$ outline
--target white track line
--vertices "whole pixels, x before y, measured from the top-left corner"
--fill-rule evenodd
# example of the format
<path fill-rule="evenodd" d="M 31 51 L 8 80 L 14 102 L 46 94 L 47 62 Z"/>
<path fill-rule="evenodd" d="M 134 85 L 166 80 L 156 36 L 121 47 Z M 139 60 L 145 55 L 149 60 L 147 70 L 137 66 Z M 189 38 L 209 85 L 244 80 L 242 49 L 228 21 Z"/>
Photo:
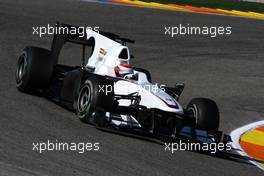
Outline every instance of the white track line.
<path fill-rule="evenodd" d="M 230 135 L 232 139 L 233 142 L 232 143 L 233 148 L 238 149 L 237 152 L 241 155 L 245 157 L 247 159 L 251 159 L 253 160 L 249 160 L 249 162 L 250 162 L 258 167 L 263 170 L 264 170 L 264 167 L 260 165 L 255 161 L 244 152 L 239 143 L 240 139 L 240 136 L 244 133 L 250 130 L 259 127 L 257 126 L 261 126 L 264 125 L 264 120 L 256 122 L 255 122 L 244 126 L 237 129 L 236 129 L 230 133 Z"/>

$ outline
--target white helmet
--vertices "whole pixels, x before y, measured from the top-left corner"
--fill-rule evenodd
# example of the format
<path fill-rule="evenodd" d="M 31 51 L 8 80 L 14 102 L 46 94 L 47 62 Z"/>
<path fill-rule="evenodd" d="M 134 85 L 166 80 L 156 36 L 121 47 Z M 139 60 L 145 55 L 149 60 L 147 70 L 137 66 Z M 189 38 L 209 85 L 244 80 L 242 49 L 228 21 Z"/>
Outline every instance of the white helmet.
<path fill-rule="evenodd" d="M 121 77 L 127 79 L 135 79 L 136 77 L 135 73 L 134 75 L 134 70 L 130 64 L 126 63 L 124 63 L 117 65 L 114 69 L 115 73 L 117 77 Z"/>

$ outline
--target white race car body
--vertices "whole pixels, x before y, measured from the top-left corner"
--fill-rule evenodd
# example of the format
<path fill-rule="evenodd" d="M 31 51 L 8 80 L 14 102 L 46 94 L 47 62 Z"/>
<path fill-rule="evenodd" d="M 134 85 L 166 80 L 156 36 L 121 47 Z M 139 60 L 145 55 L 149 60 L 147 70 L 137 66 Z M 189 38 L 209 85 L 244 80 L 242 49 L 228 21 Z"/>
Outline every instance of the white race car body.
<path fill-rule="evenodd" d="M 51 50 L 42 48 L 29 46 L 24 49 L 22 54 L 19 58 L 16 73 L 16 81 L 18 90 L 25 92 L 39 93 L 51 100 L 75 112 L 81 121 L 90 123 L 98 127 L 105 129 L 111 129 L 129 132 L 141 132 L 149 134 L 153 136 L 182 137 L 187 137 L 188 139 L 197 140 L 202 137 L 201 131 L 206 134 L 204 139 L 208 138 L 219 141 L 223 135 L 218 131 L 219 125 L 219 111 L 217 105 L 213 100 L 206 98 L 193 98 L 184 109 L 179 103 L 178 100 L 184 88 L 184 84 L 177 83 L 174 87 L 169 87 L 152 83 L 150 73 L 146 70 L 142 68 L 132 67 L 130 64 L 131 55 L 126 43 L 133 43 L 133 41 L 112 33 L 102 31 L 96 32 L 88 29 L 85 36 L 80 36 L 76 34 L 55 34 L 52 41 Z M 82 65 L 72 66 L 59 63 L 60 52 L 63 46 L 67 42 L 77 44 L 82 46 Z M 77 26 L 57 23 L 57 26 L 70 29 Z M 87 47 L 92 49 L 91 55 L 86 58 L 85 52 Z M 87 64 L 84 59 L 88 59 Z M 227 135 L 222 137 L 227 139 Z"/>
<path fill-rule="evenodd" d="M 163 111 L 176 113 L 179 114 L 183 114 L 183 109 L 176 99 L 165 93 L 165 91 L 156 84 L 153 84 L 149 82 L 145 73 L 137 71 L 133 73 L 138 75 L 138 80 L 131 80 L 121 79 L 114 84 L 114 93 L 121 95 L 127 95 L 132 94 L 141 96 L 140 105 L 144 106 L 150 109 L 158 109 Z M 88 39 L 95 38 L 95 44 L 93 53 L 89 59 L 87 65 L 89 67 L 94 67 L 95 69 L 94 73 L 106 76 L 115 77 L 114 67 L 121 63 L 125 63 L 129 64 L 130 60 L 130 53 L 128 47 L 125 46 L 98 33 L 91 30 L 87 35 Z M 126 106 L 131 106 L 131 101 L 122 99 L 119 101 L 119 105 Z"/>

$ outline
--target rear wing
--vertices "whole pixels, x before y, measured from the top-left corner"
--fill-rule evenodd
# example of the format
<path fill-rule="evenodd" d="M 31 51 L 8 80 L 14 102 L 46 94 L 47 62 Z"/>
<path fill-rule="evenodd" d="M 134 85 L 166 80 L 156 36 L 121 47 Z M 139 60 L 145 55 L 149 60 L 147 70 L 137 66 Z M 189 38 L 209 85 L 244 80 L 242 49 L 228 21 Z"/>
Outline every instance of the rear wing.
<path fill-rule="evenodd" d="M 57 22 L 56 26 L 58 27 L 59 33 L 55 33 L 53 39 L 51 49 L 53 58 L 55 63 L 54 64 L 58 62 L 58 57 L 61 50 L 61 49 L 66 42 L 69 42 L 82 45 L 83 47 L 82 67 L 83 66 L 85 66 L 85 46 L 92 47 L 92 53 L 93 53 L 95 46 L 95 39 L 94 37 L 90 37 L 92 33 L 96 33 L 107 38 L 107 40 L 112 40 L 112 41 L 124 46 L 128 43 L 134 43 L 134 41 L 126 38 L 123 38 L 116 34 L 108 32 L 100 31 L 96 32 L 91 29 L 88 31 L 84 31 L 86 32 L 82 35 L 78 34 L 77 32 L 73 34 L 73 33 L 68 32 L 71 30 L 75 28 L 75 30 L 79 28 L 79 26 L 76 26 Z"/>
<path fill-rule="evenodd" d="M 76 29 L 79 27 L 73 25 L 65 24 L 57 22 L 57 27 L 59 30 L 64 32 L 55 33 L 53 37 L 52 45 L 51 46 L 52 55 L 55 65 L 58 61 L 58 58 L 61 50 L 63 46 L 66 42 L 69 42 L 82 45 L 83 46 L 83 50 L 82 65 L 83 67 L 85 64 L 84 62 L 85 58 L 85 46 L 94 47 L 94 45 L 95 41 L 91 39 L 92 40 L 87 40 L 86 36 L 85 35 L 81 36 L 80 35 L 76 33 L 76 34 L 69 33 L 70 29 L 74 28 Z"/>

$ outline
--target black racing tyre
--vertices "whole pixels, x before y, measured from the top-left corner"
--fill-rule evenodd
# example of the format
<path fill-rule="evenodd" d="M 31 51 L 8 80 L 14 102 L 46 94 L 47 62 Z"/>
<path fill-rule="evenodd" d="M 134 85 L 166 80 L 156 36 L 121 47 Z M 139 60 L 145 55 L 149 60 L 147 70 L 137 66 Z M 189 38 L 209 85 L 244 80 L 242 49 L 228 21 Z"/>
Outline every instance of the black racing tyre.
<path fill-rule="evenodd" d="M 86 79 L 80 88 L 76 104 L 76 109 L 77 115 L 80 120 L 84 122 L 90 122 L 96 124 L 94 125 L 102 126 L 103 122 L 101 122 L 105 120 L 105 112 L 110 111 L 112 110 L 114 102 L 114 91 L 113 82 L 103 77 L 95 76 Z"/>
<path fill-rule="evenodd" d="M 195 98 L 191 100 L 187 107 L 187 111 L 189 115 L 195 118 L 196 124 L 198 128 L 203 130 L 210 131 L 218 131 L 219 125 L 219 111 L 217 105 L 213 100 L 205 98 Z"/>
<path fill-rule="evenodd" d="M 105 111 L 102 109 L 95 109 L 91 115 L 91 119 L 93 124 L 98 127 L 104 127 L 106 123 L 105 116 Z"/>
<path fill-rule="evenodd" d="M 148 70 L 141 68 L 133 67 L 134 70 L 141 72 L 146 74 L 147 79 L 151 84 L 152 81 L 150 72 Z"/>
<path fill-rule="evenodd" d="M 54 64 L 52 58 L 51 51 L 42 48 L 34 47 L 26 47 L 23 51 L 18 60 L 15 78 L 16 76 L 16 85 L 18 89 L 19 90 L 23 92 L 27 92 L 29 93 L 38 89 L 44 89 L 48 87 L 53 73 Z"/>

